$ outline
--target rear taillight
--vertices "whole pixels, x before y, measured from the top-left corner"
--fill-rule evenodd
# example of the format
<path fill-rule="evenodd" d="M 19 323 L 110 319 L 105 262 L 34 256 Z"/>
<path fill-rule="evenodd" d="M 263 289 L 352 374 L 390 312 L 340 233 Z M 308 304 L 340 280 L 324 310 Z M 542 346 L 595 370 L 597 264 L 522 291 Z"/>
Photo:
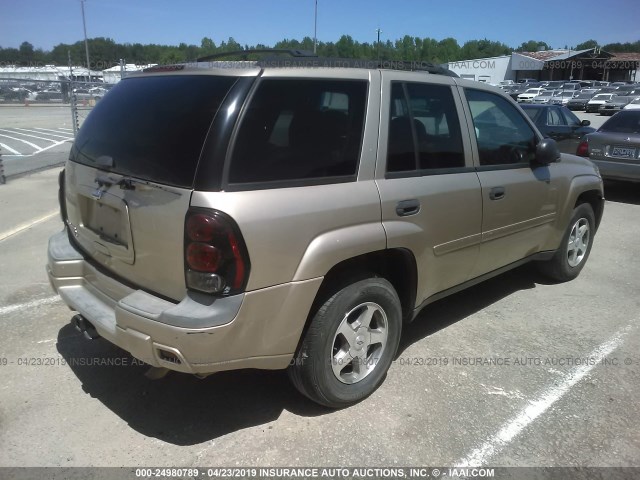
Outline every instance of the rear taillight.
<path fill-rule="evenodd" d="M 588 147 L 588 141 L 586 140 L 582 140 L 584 141 L 581 141 L 577 148 L 576 153 L 576 155 L 584 157 L 588 157 L 589 156 Z"/>
<path fill-rule="evenodd" d="M 248 253 L 239 229 L 236 224 L 228 215 L 215 210 L 195 208 L 188 211 L 185 221 L 185 243 L 184 247 L 185 269 L 185 276 L 187 288 L 213 294 L 230 295 L 242 292 L 246 285 L 250 267 Z"/>

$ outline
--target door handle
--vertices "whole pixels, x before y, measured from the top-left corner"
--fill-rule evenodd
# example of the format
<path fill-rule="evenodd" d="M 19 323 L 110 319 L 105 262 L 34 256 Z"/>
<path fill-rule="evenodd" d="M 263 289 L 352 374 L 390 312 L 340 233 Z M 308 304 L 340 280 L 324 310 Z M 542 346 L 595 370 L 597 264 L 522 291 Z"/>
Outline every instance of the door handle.
<path fill-rule="evenodd" d="M 420 211 L 420 204 L 419 200 L 415 199 L 411 199 L 405 200 L 398 202 L 396 209 L 396 214 L 401 217 L 408 216 L 416 214 Z"/>
<path fill-rule="evenodd" d="M 499 200 L 505 197 L 505 188 L 503 187 L 493 187 L 490 191 L 489 196 L 491 200 Z"/>

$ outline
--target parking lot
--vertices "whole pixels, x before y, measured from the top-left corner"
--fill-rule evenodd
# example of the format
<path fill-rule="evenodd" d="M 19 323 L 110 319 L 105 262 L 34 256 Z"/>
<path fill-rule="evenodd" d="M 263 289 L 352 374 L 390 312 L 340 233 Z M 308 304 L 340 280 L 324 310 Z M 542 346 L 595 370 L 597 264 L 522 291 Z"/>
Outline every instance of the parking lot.
<path fill-rule="evenodd" d="M 238 371 L 216 374 L 203 380 L 175 373 L 161 380 L 147 380 L 144 366 L 104 340 L 87 341 L 68 324 L 72 314 L 52 292 L 45 273 L 47 238 L 63 227 L 57 212 L 57 167 L 18 177 L 27 170 L 61 164 L 68 154 L 71 116 L 67 107 L 0 107 L 0 140 L 6 171 L 15 178 L 0 187 L 0 205 L 3 221 L 0 227 L 0 322 L 4 331 L 0 348 L 0 466 L 284 466 L 365 466 L 466 465 L 515 466 L 640 466 L 640 420 L 637 415 L 640 392 L 640 245 L 640 192 L 635 184 L 607 183 L 604 217 L 587 266 L 578 279 L 566 284 L 550 284 L 528 265 L 428 306 L 404 332 L 398 354 L 382 387 L 360 404 L 340 411 L 327 410 L 298 395 L 283 372 Z M 581 113 L 597 129 L 607 118 Z"/>

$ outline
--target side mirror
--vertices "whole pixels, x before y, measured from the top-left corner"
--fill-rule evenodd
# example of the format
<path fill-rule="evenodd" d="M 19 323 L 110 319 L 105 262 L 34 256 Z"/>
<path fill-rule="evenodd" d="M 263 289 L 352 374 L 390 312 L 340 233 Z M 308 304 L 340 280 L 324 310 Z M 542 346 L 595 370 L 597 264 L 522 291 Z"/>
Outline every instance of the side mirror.
<path fill-rule="evenodd" d="M 582 120 L 581 125 L 582 126 L 590 126 L 591 122 L 588 120 Z"/>
<path fill-rule="evenodd" d="M 557 145 L 556 141 L 550 138 L 544 138 L 538 143 L 536 147 L 535 162 L 541 165 L 548 165 L 556 162 L 560 160 L 560 152 Z"/>

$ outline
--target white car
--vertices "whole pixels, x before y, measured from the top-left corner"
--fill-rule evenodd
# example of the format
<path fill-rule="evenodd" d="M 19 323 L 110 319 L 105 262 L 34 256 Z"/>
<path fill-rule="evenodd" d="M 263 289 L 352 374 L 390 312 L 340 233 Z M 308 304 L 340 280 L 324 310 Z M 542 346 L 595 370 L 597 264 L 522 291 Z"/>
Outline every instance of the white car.
<path fill-rule="evenodd" d="M 608 101 L 612 99 L 617 94 L 607 93 L 598 94 L 593 97 L 586 105 L 585 110 L 588 113 L 598 112 L 600 107 Z"/>
<path fill-rule="evenodd" d="M 632 101 L 623 108 L 623 110 L 640 110 L 640 96 Z"/>
<path fill-rule="evenodd" d="M 524 93 L 518 95 L 517 101 L 521 103 L 532 103 L 533 99 L 539 95 L 547 89 L 536 86 L 535 88 L 531 88 L 527 89 Z"/>

